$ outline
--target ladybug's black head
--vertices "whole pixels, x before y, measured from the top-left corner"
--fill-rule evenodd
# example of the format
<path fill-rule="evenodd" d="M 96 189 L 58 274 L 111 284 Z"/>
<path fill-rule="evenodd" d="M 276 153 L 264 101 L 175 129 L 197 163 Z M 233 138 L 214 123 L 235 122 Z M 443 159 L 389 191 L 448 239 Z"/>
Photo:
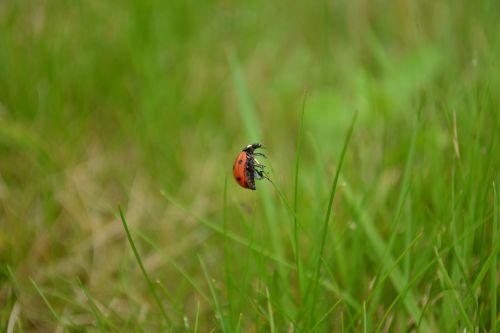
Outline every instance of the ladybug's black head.
<path fill-rule="evenodd" d="M 259 143 L 253 143 L 255 144 L 251 144 L 245 147 L 243 150 L 244 151 L 251 153 L 253 153 L 255 149 L 262 148 L 263 146 L 263 145 Z"/>

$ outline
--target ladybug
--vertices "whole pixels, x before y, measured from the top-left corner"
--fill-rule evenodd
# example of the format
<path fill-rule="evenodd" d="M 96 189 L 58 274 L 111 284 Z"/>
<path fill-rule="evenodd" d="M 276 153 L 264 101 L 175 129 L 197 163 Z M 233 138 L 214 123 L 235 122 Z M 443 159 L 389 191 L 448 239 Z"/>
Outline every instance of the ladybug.
<path fill-rule="evenodd" d="M 247 146 L 238 154 L 233 165 L 233 173 L 234 177 L 238 184 L 244 188 L 255 190 L 256 188 L 255 183 L 255 179 L 259 180 L 264 178 L 269 179 L 264 172 L 265 166 L 259 163 L 255 156 L 259 156 L 266 157 L 263 153 L 256 153 L 255 150 L 264 147 L 259 143 L 255 143 Z"/>

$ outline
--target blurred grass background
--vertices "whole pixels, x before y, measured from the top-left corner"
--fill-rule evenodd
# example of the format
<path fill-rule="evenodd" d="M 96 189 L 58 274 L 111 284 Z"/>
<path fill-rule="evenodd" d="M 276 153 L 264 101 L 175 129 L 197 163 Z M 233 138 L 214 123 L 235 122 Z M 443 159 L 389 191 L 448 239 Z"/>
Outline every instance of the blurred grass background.
<path fill-rule="evenodd" d="M 452 331 L 463 330 L 496 331 L 498 290 L 498 183 L 499 167 L 500 7 L 497 1 L 323 1 L 319 2 L 153 1 L 6 1 L 0 2 L 0 327 L 17 331 L 272 331 Z M 257 183 L 257 192 L 242 190 L 231 178 L 232 161 L 245 144 L 264 142 L 277 189 L 267 182 Z M 122 206 L 145 267 L 154 281 L 169 320 L 162 317 L 133 256 L 118 215 L 118 205 Z M 347 130 L 355 112 L 359 113 L 346 154 L 326 236 L 322 230 L 332 183 Z M 326 239 L 318 291 L 311 288 L 320 252 L 318 246 L 323 235 Z M 294 181 L 298 134 L 303 126 L 298 183 Z M 300 117 L 305 89 L 307 93 L 303 124 Z M 294 218 L 298 224 L 298 240 L 294 241 Z"/>

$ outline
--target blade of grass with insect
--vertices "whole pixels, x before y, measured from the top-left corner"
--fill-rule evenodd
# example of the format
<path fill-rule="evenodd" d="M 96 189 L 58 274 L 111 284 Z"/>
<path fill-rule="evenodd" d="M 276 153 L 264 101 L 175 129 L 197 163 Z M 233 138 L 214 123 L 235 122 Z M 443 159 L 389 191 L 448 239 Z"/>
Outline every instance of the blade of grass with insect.
<path fill-rule="evenodd" d="M 254 107 L 245 84 L 241 67 L 236 56 L 233 52 L 228 52 L 228 59 L 239 104 L 239 111 L 245 131 L 246 136 L 253 139 L 262 137 L 256 117 Z M 276 211 L 272 202 L 270 192 L 266 187 L 262 186 L 259 190 L 261 194 L 261 200 L 268 223 L 269 231 L 271 238 L 273 250 L 279 257 L 283 258 L 285 251 L 277 224 Z"/>
<path fill-rule="evenodd" d="M 237 58 L 233 51 L 229 51 L 227 56 L 239 105 L 238 109 L 245 129 L 245 133 L 248 138 L 263 138 L 258 123 L 254 106 L 245 83 L 241 67 Z M 264 185 L 259 188 L 260 199 L 266 219 L 273 252 L 278 258 L 285 258 L 285 249 L 277 212 L 271 196 L 270 189 Z M 281 280 L 281 291 L 275 296 L 280 298 L 281 308 L 286 309 L 286 313 L 294 313 L 295 307 L 291 300 L 291 290 L 290 282 L 283 267 L 278 266 L 276 268 Z"/>
<path fill-rule="evenodd" d="M 354 115 L 346 135 L 340 156 L 335 175 L 331 188 L 325 219 L 321 231 L 321 235 L 319 251 L 317 257 L 317 261 L 312 281 L 313 285 L 311 293 L 312 295 L 312 301 L 310 309 L 310 314 L 308 319 L 315 323 L 315 312 L 318 295 L 318 283 L 320 279 L 320 273 L 323 261 L 323 255 L 326 242 L 326 237 L 328 233 L 329 222 L 332 209 L 333 201 L 335 197 L 338 182 L 345 155 L 354 127 L 358 115 L 356 111 Z"/>
<path fill-rule="evenodd" d="M 171 322 L 166 313 L 161 300 L 156 292 L 154 285 L 148 274 L 145 269 L 140 256 L 138 252 L 129 229 L 121 207 L 119 207 L 119 214 L 130 245 L 137 261 L 139 265 L 152 297 L 155 301 L 160 312 L 164 320 L 166 325 L 171 326 Z"/>

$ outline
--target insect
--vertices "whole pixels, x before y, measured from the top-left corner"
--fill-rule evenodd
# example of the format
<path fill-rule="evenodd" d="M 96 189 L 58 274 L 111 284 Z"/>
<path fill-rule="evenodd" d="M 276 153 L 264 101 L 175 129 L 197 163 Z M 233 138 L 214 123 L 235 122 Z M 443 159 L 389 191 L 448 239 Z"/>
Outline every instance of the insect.
<path fill-rule="evenodd" d="M 233 165 L 233 173 L 234 177 L 238 184 L 244 188 L 247 188 L 252 190 L 256 189 L 255 183 L 255 179 L 259 180 L 264 178 L 269 179 L 264 171 L 265 166 L 258 161 L 254 156 L 258 156 L 267 157 L 262 153 L 258 153 L 254 151 L 260 148 L 263 148 L 262 144 L 258 143 L 254 143 L 246 146 L 237 156 Z"/>

